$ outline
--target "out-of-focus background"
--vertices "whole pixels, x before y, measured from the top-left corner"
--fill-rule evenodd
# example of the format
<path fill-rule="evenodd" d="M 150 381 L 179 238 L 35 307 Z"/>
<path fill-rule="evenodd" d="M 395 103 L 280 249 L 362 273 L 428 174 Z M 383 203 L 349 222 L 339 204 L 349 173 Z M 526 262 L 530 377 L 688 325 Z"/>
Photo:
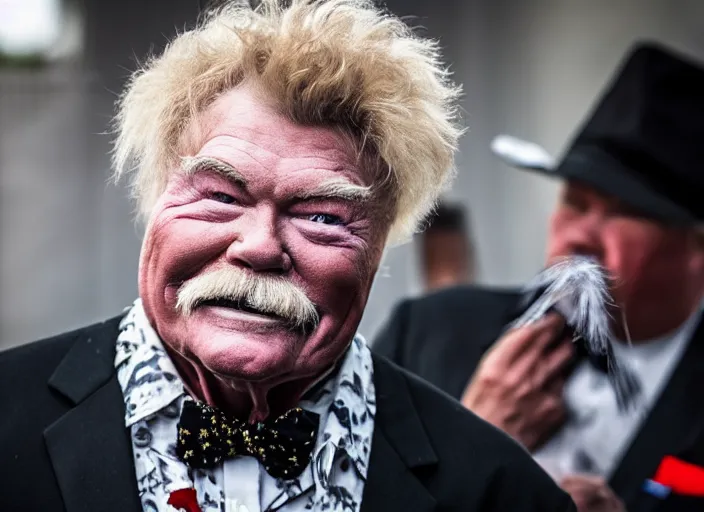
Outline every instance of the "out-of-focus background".
<path fill-rule="evenodd" d="M 135 298 L 140 236 L 124 186 L 110 184 L 108 129 L 114 102 L 128 74 L 151 51 L 161 49 L 169 36 L 193 24 L 199 12 L 199 0 L 0 0 L 0 349 L 54 334 L 117 314 Z M 469 131 L 462 141 L 456 183 L 445 199 L 451 206 L 411 243 L 390 250 L 374 286 L 360 332 L 371 339 L 398 299 L 443 285 L 448 276 L 433 269 L 455 268 L 457 279 L 502 286 L 522 283 L 542 266 L 546 219 L 556 198 L 556 184 L 545 178 L 509 169 L 490 154 L 489 143 L 496 134 L 508 133 L 536 141 L 558 156 L 597 94 L 633 41 L 649 38 L 704 60 L 704 1 L 689 0 L 387 0 L 387 7 L 440 42 L 457 81 L 465 84 L 464 110 Z M 444 262 L 432 239 L 458 247 L 459 261 Z"/>

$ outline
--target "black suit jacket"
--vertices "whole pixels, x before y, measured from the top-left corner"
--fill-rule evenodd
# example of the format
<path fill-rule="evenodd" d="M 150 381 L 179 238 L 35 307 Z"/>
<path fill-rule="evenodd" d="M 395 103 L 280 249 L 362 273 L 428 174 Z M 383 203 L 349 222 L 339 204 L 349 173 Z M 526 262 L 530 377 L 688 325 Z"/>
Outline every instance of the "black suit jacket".
<path fill-rule="evenodd" d="M 135 512 L 140 510 L 129 434 L 124 422 L 124 403 L 114 368 L 115 347 L 119 317 L 106 322 L 40 342 L 30 344 L 0 354 L 0 403 L 3 416 L 0 422 L 0 511 Z M 374 356 L 377 409 L 369 472 L 362 503 L 362 512 L 450 511 L 565 512 L 576 510 L 570 499 L 536 466 L 524 450 L 500 432 L 463 409 L 456 401 L 382 358 Z"/>
<path fill-rule="evenodd" d="M 435 385 L 454 397 L 459 398 L 485 352 L 496 340 L 519 309 L 520 295 L 518 290 L 485 288 L 465 286 L 446 289 L 424 297 L 404 301 L 399 304 L 373 344 L 373 350 Z M 662 501 L 642 492 L 643 481 L 653 476 L 664 455 L 674 455 L 704 467 L 704 377 L 704 326 L 700 324 L 673 375 L 610 479 L 610 485 L 624 500 L 630 512 L 666 511 L 673 512 L 704 511 L 704 498 L 689 498 L 673 495 Z"/>

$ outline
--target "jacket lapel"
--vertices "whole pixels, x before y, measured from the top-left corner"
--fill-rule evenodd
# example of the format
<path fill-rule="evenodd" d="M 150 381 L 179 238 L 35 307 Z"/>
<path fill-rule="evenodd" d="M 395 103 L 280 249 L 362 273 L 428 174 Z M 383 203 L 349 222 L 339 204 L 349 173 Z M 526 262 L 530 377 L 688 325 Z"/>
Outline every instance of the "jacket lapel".
<path fill-rule="evenodd" d="M 374 374 L 377 402 L 377 412 L 375 421 L 370 464 L 361 507 L 361 512 L 405 512 L 409 510 L 416 512 L 429 512 L 435 509 L 435 500 L 425 487 L 419 477 L 419 470 L 433 471 L 438 462 L 437 456 L 432 447 L 414 407 L 406 384 L 401 373 L 394 371 L 386 362 L 380 361 L 374 357 Z"/>
<path fill-rule="evenodd" d="M 610 483 L 612 488 L 625 499 L 628 510 L 651 510 L 655 502 L 641 491 L 643 482 L 653 476 L 663 456 L 667 454 L 677 455 L 691 448 L 696 443 L 702 442 L 697 435 L 704 427 L 704 409 L 701 405 L 701 393 L 704 387 L 704 322 L 700 322 L 696 331 L 664 390 L 612 477 Z"/>
<path fill-rule="evenodd" d="M 118 334 L 119 317 L 85 331 L 65 357 L 50 379 L 49 386 L 70 400 L 74 407 L 45 430 L 44 435 L 47 448 L 63 497 L 67 512 L 90 512 L 98 510 L 109 512 L 136 512 L 142 510 L 138 496 L 130 438 L 124 422 L 124 407 L 122 393 L 114 371 L 115 342 Z"/>

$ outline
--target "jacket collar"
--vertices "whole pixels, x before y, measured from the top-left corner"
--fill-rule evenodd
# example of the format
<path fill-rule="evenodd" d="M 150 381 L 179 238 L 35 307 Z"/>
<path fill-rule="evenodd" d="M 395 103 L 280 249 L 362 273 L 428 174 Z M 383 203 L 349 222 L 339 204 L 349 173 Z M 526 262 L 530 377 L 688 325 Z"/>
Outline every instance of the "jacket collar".
<path fill-rule="evenodd" d="M 702 433 L 704 429 L 704 410 L 701 405 L 700 393 L 704 388 L 704 321 L 700 320 L 699 324 L 665 388 L 609 481 L 615 491 L 624 497 L 629 510 L 647 510 L 639 504 L 644 495 L 640 488 L 646 479 L 652 477 L 664 455 L 676 455 L 689 460 L 692 453 L 698 453 L 704 440 Z M 704 460 L 690 460 L 699 465 L 704 465 Z"/>
<path fill-rule="evenodd" d="M 406 382 L 402 372 L 386 360 L 374 356 L 374 374 L 377 402 L 377 411 L 368 478 L 365 487 L 361 512 L 383 511 L 388 512 L 413 510 L 419 512 L 432 511 L 435 506 L 435 500 L 422 483 L 419 477 L 421 469 L 431 471 L 438 463 L 438 457 L 432 446 L 414 405 Z"/>
<path fill-rule="evenodd" d="M 107 512 L 136 512 L 141 510 L 137 489 L 129 434 L 124 425 L 124 408 L 121 390 L 114 371 L 115 342 L 118 336 L 119 317 L 85 329 L 79 333 L 75 343 L 56 369 L 48 383 L 51 388 L 67 398 L 75 406 L 44 431 L 44 438 L 63 498 L 67 512 L 86 512 L 100 510 Z"/>

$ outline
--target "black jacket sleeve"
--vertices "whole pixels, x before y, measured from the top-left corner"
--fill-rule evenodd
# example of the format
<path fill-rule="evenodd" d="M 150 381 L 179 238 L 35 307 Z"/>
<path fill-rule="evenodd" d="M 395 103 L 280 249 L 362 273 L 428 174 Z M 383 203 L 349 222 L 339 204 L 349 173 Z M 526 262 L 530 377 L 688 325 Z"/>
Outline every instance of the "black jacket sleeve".
<path fill-rule="evenodd" d="M 407 340 L 408 313 L 412 303 L 410 300 L 404 300 L 397 305 L 392 312 L 389 318 L 375 338 L 372 344 L 373 348 L 376 353 L 389 359 L 400 366 L 404 367 L 406 362 L 404 356 Z"/>

